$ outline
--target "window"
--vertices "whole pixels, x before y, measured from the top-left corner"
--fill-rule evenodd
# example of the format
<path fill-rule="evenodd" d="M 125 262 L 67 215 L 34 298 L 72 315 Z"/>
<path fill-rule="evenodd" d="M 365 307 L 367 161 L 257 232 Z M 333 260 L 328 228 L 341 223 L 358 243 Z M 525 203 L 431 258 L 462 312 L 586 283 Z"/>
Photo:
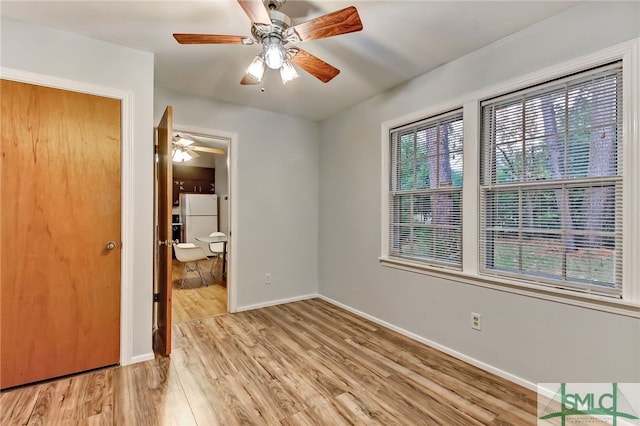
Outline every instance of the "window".
<path fill-rule="evenodd" d="M 535 284 L 617 297 L 622 296 L 622 62 L 616 63 L 481 103 L 482 116 L 480 178 L 479 273 L 513 278 Z"/>
<path fill-rule="evenodd" d="M 640 150 L 640 129 L 636 124 L 640 113 L 640 39 L 636 39 L 473 92 L 382 123 L 381 230 L 381 265 L 422 274 L 442 279 L 637 317 L 640 313 Z"/>
<path fill-rule="evenodd" d="M 463 144 L 462 110 L 459 110 L 390 130 L 390 134 L 389 213 L 389 255 L 411 261 L 461 268 L 461 228 Z"/>

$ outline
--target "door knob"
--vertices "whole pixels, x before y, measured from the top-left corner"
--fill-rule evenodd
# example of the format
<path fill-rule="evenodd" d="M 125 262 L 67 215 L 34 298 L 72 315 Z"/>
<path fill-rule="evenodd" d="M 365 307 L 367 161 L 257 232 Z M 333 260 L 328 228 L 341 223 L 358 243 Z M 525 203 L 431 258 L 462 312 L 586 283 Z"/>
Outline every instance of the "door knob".
<path fill-rule="evenodd" d="M 112 241 L 111 241 L 106 244 L 106 249 L 108 250 L 112 250 L 116 248 L 116 243 Z"/>
<path fill-rule="evenodd" d="M 170 247 L 174 245 L 179 243 L 179 240 L 177 239 L 175 240 L 169 240 L 161 241 L 163 240 L 158 241 L 159 246 L 164 245 Z"/>

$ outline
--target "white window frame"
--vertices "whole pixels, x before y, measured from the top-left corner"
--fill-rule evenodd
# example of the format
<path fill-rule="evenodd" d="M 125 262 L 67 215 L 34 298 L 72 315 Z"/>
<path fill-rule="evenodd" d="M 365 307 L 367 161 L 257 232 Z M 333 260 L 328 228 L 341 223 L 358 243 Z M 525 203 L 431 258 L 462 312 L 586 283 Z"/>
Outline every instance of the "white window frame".
<path fill-rule="evenodd" d="M 456 99 L 382 123 L 381 133 L 381 255 L 379 259 L 382 265 L 508 292 L 640 318 L 640 219 L 640 165 L 640 38 L 623 43 L 468 94 Z M 502 277 L 485 276 L 479 273 L 479 175 L 481 119 L 480 101 L 547 82 L 578 72 L 622 59 L 623 75 L 623 139 L 622 143 L 623 197 L 623 215 L 622 219 L 623 239 L 623 288 L 622 299 L 530 284 Z M 391 129 L 454 109 L 463 107 L 464 137 L 464 162 L 462 198 L 465 206 L 462 213 L 463 246 L 461 271 L 394 258 L 389 255 L 389 186 L 390 160 L 389 137 Z"/>
<path fill-rule="evenodd" d="M 504 228 L 489 222 L 493 197 L 503 193 L 517 194 L 521 198 L 539 191 L 562 191 L 567 198 L 570 190 L 578 188 L 583 190 L 601 185 L 606 181 L 608 189 L 615 193 L 612 206 L 617 219 L 622 217 L 622 198 L 624 171 L 620 166 L 623 141 L 616 137 L 611 139 L 616 148 L 614 173 L 605 177 L 590 175 L 577 177 L 563 176 L 550 176 L 543 181 L 530 179 L 525 176 L 516 176 L 511 180 L 502 181 L 497 176 L 498 155 L 495 150 L 500 142 L 499 132 L 489 124 L 500 120 L 498 111 L 508 108 L 516 109 L 520 119 L 525 104 L 539 99 L 545 94 L 551 93 L 567 102 L 572 88 L 581 87 L 592 87 L 594 79 L 600 80 L 605 73 L 609 90 L 618 93 L 623 86 L 621 75 L 622 71 L 621 60 L 602 67 L 598 67 L 554 81 L 483 101 L 481 105 L 483 118 L 481 163 L 483 167 L 480 188 L 480 229 L 479 237 L 481 244 L 480 268 L 481 274 L 508 277 L 543 286 L 566 288 L 570 290 L 621 298 L 622 282 L 621 266 L 622 262 L 622 221 L 615 219 L 615 229 L 607 231 L 606 236 L 614 240 L 612 260 L 611 282 L 606 284 L 586 280 L 582 282 L 571 276 L 571 255 L 567 252 L 552 257 L 565 259 L 567 269 L 553 276 L 527 270 L 526 255 L 518 258 L 525 264 L 524 270 L 517 270 L 522 264 L 513 269 L 503 268 L 499 264 L 491 265 L 490 254 L 498 245 L 497 239 L 490 237 L 492 228 L 497 236 L 503 231 L 529 233 L 547 246 L 554 245 L 547 237 L 555 231 L 555 236 L 570 234 L 580 239 L 580 227 L 561 227 L 557 229 L 532 226 L 528 228 L 520 219 Z M 624 113 L 621 98 L 611 96 L 610 108 L 615 108 L 616 118 L 616 128 Z M 522 255 L 532 241 L 518 239 L 510 242 L 512 248 Z M 523 140 L 518 142 L 530 148 L 531 139 L 527 139 L 524 119 L 519 123 Z M 564 131 L 568 131 L 572 127 L 567 116 Z M 516 211 L 522 215 L 524 206 L 520 205 Z M 568 163 L 564 166 L 569 170 L 573 167 Z M 482 246 L 494 247 L 485 251 Z M 514 116 L 510 115 L 508 119 L 512 120 Z M 563 141 L 564 134 L 558 140 Z M 610 97 L 612 92 L 605 92 Z M 564 162 L 569 157 L 563 157 Z"/>
<path fill-rule="evenodd" d="M 387 184 L 389 197 L 393 199 L 395 194 L 404 193 L 404 195 L 432 195 L 440 193 L 451 194 L 459 193 L 461 201 L 460 208 L 462 212 L 464 203 L 462 197 L 463 186 L 442 187 L 438 177 L 438 186 L 434 188 L 414 188 L 406 190 L 397 187 L 399 184 L 397 175 L 398 164 L 403 162 L 397 159 L 394 163 L 393 144 L 391 140 L 390 145 L 390 163 L 394 170 L 390 170 L 389 180 Z M 454 118 L 459 117 L 462 121 L 462 108 L 440 114 L 434 117 L 427 117 L 415 123 L 410 123 L 400 128 L 391 129 L 390 134 L 390 138 L 404 133 L 434 126 L 438 128 L 445 122 L 449 122 Z M 422 257 L 416 256 L 414 252 L 406 255 L 399 254 L 398 256 L 404 259 L 411 259 L 413 256 L 415 262 L 460 270 L 462 266 L 462 260 L 460 256 L 459 261 L 448 261 L 442 258 L 426 256 Z M 441 229 L 445 229 L 446 226 L 440 225 L 433 225 L 434 232 Z M 460 254 L 462 252 L 462 244 L 461 237 L 456 243 L 459 247 Z M 411 228 L 416 224 L 403 224 Z M 398 140 L 396 144 L 400 145 L 402 143 Z M 418 228 L 425 225 L 417 224 Z M 420 158 L 414 157 L 415 162 Z M 428 152 L 428 156 L 435 155 Z M 396 154 L 400 151 L 398 146 Z M 435 173 L 431 169 L 429 173 Z M 393 208 L 390 201 L 389 206 Z M 461 219 L 459 225 L 461 229 Z M 394 219 L 390 218 L 389 222 Z"/>

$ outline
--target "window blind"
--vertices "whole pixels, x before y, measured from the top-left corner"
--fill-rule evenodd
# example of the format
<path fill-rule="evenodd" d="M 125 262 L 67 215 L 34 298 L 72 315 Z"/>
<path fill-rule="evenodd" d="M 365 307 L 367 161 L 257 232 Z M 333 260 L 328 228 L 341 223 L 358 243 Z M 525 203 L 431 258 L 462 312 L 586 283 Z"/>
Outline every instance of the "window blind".
<path fill-rule="evenodd" d="M 564 288 L 616 297 L 622 297 L 622 64 L 618 62 L 559 80 L 482 102 L 482 113 L 480 184 L 480 273 L 511 277 L 540 285 Z"/>
<path fill-rule="evenodd" d="M 391 130 L 390 138 L 389 209 L 389 252 L 390 256 L 425 263 L 459 268 L 461 264 L 461 215 L 462 201 L 463 133 L 462 110 L 457 110 L 452 112 L 433 117 L 405 126 Z"/>

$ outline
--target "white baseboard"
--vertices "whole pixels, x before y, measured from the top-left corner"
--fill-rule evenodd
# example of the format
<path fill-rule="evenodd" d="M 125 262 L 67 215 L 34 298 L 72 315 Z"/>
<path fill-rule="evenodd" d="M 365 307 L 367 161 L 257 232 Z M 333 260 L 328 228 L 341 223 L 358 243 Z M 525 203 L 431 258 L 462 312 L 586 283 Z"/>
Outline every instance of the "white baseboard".
<path fill-rule="evenodd" d="M 155 356 L 153 352 L 145 354 L 144 354 L 131 357 L 130 362 L 129 364 L 133 364 L 142 362 L 152 360 L 156 357 Z"/>
<path fill-rule="evenodd" d="M 317 293 L 312 293 L 314 294 L 310 294 L 298 296 L 292 298 L 282 299 L 275 300 L 253 305 L 239 306 L 237 308 L 237 312 L 252 310 L 261 308 L 283 304 L 288 303 L 310 299 L 320 297 Z"/>
<path fill-rule="evenodd" d="M 529 381 L 493 366 L 466 355 L 460 352 L 408 331 L 389 323 L 322 295 L 317 295 L 320 299 L 346 310 L 354 314 L 367 319 L 373 322 L 397 332 L 403 335 L 440 351 L 488 372 L 496 375 L 517 384 L 534 391 L 537 391 L 537 384 Z"/>

